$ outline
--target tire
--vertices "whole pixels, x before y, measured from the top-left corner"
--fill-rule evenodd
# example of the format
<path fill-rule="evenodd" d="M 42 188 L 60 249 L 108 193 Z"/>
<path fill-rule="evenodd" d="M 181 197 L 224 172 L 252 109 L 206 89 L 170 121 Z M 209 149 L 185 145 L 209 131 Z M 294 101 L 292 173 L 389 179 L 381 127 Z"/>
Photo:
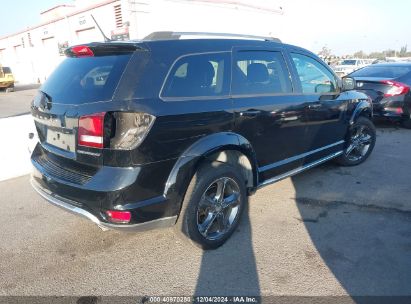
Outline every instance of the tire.
<path fill-rule="evenodd" d="M 227 239 L 231 236 L 237 227 L 246 204 L 247 200 L 245 181 L 239 170 L 235 167 L 226 163 L 216 162 L 202 165 L 192 179 L 189 185 L 183 202 L 181 211 L 175 227 L 176 233 L 186 239 L 188 238 L 193 244 L 205 250 L 218 248 L 225 243 Z M 224 187 L 222 196 L 216 193 Z"/>
<path fill-rule="evenodd" d="M 404 128 L 411 129 L 411 118 L 407 119 L 406 119 L 402 121 L 401 120 L 401 124 Z"/>
<path fill-rule="evenodd" d="M 343 166 L 355 166 L 360 164 L 364 162 L 369 156 L 373 150 L 375 145 L 376 137 L 376 129 L 374 125 L 371 120 L 365 117 L 361 116 L 357 120 L 349 129 L 346 139 L 346 146 L 344 149 L 343 154 L 336 159 L 337 163 Z"/>
<path fill-rule="evenodd" d="M 6 94 L 7 93 L 13 92 L 14 90 L 14 86 L 11 86 L 5 89 Z"/>

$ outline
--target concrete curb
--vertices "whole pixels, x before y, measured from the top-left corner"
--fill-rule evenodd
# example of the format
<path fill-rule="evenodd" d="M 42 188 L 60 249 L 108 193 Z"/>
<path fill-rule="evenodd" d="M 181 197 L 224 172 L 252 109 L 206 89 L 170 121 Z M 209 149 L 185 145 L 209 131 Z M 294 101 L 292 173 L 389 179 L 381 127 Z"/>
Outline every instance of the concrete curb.
<path fill-rule="evenodd" d="M 36 135 L 35 125 L 31 115 L 20 115 L 22 116 L 17 116 L 0 119 L 0 141 L 1 145 L 0 154 L 0 181 L 9 179 L 28 174 L 31 172 L 30 154 L 37 141 L 37 137 L 30 140 L 28 134 L 32 132 Z"/>

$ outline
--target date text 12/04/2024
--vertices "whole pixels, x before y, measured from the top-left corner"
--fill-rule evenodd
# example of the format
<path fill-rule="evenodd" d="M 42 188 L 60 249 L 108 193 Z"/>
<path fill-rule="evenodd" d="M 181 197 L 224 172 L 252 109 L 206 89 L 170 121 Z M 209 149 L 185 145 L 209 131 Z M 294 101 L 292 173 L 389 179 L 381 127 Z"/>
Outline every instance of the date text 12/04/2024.
<path fill-rule="evenodd" d="M 185 296 L 178 297 L 174 296 L 166 297 L 168 296 L 154 296 L 152 297 L 144 297 L 141 302 L 144 303 L 152 303 L 156 304 L 169 303 L 260 303 L 261 301 L 259 297 L 247 296 L 229 296 L 231 297 L 225 296 L 197 296 L 193 297 Z"/>

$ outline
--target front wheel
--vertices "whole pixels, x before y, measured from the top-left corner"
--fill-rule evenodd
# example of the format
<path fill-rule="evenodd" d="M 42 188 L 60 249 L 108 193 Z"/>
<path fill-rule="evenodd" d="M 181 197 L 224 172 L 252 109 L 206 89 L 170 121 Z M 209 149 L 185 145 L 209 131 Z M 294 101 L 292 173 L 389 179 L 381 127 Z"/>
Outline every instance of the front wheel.
<path fill-rule="evenodd" d="M 359 164 L 363 162 L 368 158 L 372 151 L 375 145 L 376 137 L 376 130 L 374 125 L 368 118 L 364 117 L 359 117 L 355 123 L 350 127 L 346 139 L 346 145 L 342 155 L 335 160 L 341 165 L 346 166 L 354 166 Z"/>
<path fill-rule="evenodd" d="M 222 245 L 232 234 L 238 225 L 239 221 L 247 200 L 245 182 L 243 177 L 237 169 L 233 166 L 225 163 L 213 162 L 214 163 L 204 165 L 196 172 L 188 188 L 182 207 L 179 218 L 175 227 L 177 233 L 189 238 L 195 245 L 204 249 L 215 249 Z"/>

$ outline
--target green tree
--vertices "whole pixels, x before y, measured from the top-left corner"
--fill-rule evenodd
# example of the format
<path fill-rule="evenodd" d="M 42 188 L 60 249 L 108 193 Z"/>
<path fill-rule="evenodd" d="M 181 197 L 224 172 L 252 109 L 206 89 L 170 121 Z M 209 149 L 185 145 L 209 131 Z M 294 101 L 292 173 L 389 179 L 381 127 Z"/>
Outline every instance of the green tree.
<path fill-rule="evenodd" d="M 391 49 L 389 49 L 384 51 L 383 50 L 383 54 L 386 56 L 384 57 L 395 57 L 396 55 L 396 51 Z"/>
<path fill-rule="evenodd" d="M 407 45 L 406 45 L 402 47 L 401 48 L 399 54 L 400 57 L 405 57 L 407 53 Z"/>
<path fill-rule="evenodd" d="M 369 58 L 373 58 L 382 60 L 385 59 L 385 55 L 381 52 L 373 52 L 369 54 Z"/>
<path fill-rule="evenodd" d="M 326 46 L 323 46 L 321 51 L 319 53 L 320 56 L 326 57 L 330 57 L 331 55 L 331 49 Z"/>
<path fill-rule="evenodd" d="M 355 57 L 358 58 L 365 58 L 368 56 L 361 50 L 356 52 L 352 55 Z"/>

